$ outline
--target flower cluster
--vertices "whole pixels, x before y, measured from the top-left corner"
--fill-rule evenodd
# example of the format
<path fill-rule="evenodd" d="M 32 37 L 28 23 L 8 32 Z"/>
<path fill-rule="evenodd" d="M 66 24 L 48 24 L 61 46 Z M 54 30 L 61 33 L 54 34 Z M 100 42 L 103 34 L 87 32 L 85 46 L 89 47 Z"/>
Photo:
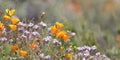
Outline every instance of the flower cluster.
<path fill-rule="evenodd" d="M 68 40 L 70 37 L 71 36 L 67 35 L 66 31 L 63 30 L 63 31 L 60 30 L 63 26 L 64 25 L 58 22 L 56 22 L 55 25 L 50 27 L 52 33 L 56 35 L 57 38 L 60 38 L 64 40 Z"/>

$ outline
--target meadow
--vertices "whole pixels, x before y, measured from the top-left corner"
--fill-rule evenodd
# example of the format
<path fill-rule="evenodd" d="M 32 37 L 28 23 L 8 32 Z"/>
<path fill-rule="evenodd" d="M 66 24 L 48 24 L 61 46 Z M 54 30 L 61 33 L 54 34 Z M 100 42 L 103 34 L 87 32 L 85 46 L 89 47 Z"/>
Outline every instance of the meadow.
<path fill-rule="evenodd" d="M 120 58 L 120 22 L 119 18 L 120 14 L 120 1 L 118 0 L 33 0 L 14 0 L 0 0 L 0 60 L 119 60 Z"/>

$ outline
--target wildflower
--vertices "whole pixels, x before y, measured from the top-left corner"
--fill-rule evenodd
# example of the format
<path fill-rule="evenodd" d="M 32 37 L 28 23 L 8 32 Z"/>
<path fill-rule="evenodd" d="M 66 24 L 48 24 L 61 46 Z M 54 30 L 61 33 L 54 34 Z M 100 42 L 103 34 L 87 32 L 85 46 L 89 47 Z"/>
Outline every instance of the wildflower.
<path fill-rule="evenodd" d="M 53 44 L 56 45 L 61 45 L 61 42 L 57 41 L 59 40 L 53 39 Z"/>
<path fill-rule="evenodd" d="M 5 15 L 4 16 L 4 20 L 7 21 L 12 17 Z"/>
<path fill-rule="evenodd" d="M 64 35 L 63 38 L 64 40 L 68 40 L 69 38 L 69 36 L 68 35 Z"/>
<path fill-rule="evenodd" d="M 3 30 L 4 29 L 4 25 L 3 22 L 2 24 L 0 20 L 0 30 Z"/>
<path fill-rule="evenodd" d="M 30 23 L 29 22 L 28 27 L 31 27 L 35 25 L 33 23 Z"/>
<path fill-rule="evenodd" d="M 55 27 L 56 26 L 51 26 L 50 28 L 52 33 L 55 34 L 57 34 L 60 30 Z"/>
<path fill-rule="evenodd" d="M 51 39 L 51 36 L 48 36 L 43 39 L 44 41 L 44 42 L 48 43 Z"/>
<path fill-rule="evenodd" d="M 59 29 L 63 27 L 63 24 L 62 24 L 58 22 L 56 22 L 55 25 L 57 29 Z"/>
<path fill-rule="evenodd" d="M 64 47 L 62 45 L 60 48 L 60 51 L 63 51 L 64 49 Z"/>
<path fill-rule="evenodd" d="M 15 9 L 10 10 L 8 9 L 5 10 L 7 15 L 11 17 L 12 16 L 14 15 L 15 11 Z"/>
<path fill-rule="evenodd" d="M 16 45 L 12 45 L 11 47 L 14 52 L 17 52 L 18 50 L 18 46 Z"/>
<path fill-rule="evenodd" d="M 47 13 L 43 12 L 42 11 L 42 15 L 45 15 Z"/>
<path fill-rule="evenodd" d="M 70 53 L 66 54 L 66 57 L 69 59 L 73 58 L 72 57 L 72 55 L 73 54 Z"/>
<path fill-rule="evenodd" d="M 92 46 L 91 48 L 92 50 L 96 50 L 98 48 L 96 46 Z"/>
<path fill-rule="evenodd" d="M 42 53 L 39 55 L 40 59 L 43 59 L 44 57 L 44 53 Z"/>
<path fill-rule="evenodd" d="M 58 38 L 63 38 L 66 33 L 65 31 L 60 31 L 57 35 Z"/>
<path fill-rule="evenodd" d="M 20 20 L 17 18 L 11 18 L 12 25 L 13 24 L 17 24 Z"/>
<path fill-rule="evenodd" d="M 39 29 L 39 26 L 38 25 L 34 25 L 33 28 L 34 29 Z"/>
<path fill-rule="evenodd" d="M 0 40 L 3 42 L 7 41 L 7 38 L 5 37 L 1 37 Z"/>
<path fill-rule="evenodd" d="M 27 51 L 21 50 L 20 51 L 21 56 L 26 56 L 27 55 Z"/>
<path fill-rule="evenodd" d="M 41 21 L 38 25 L 43 27 L 47 27 L 47 24 Z"/>
<path fill-rule="evenodd" d="M 29 45 L 30 48 L 33 49 L 31 48 L 36 48 L 38 46 L 34 43 L 33 43 Z"/>
<path fill-rule="evenodd" d="M 46 60 L 51 60 L 51 56 L 49 55 L 48 55 L 43 58 Z"/>
<path fill-rule="evenodd" d="M 27 37 L 24 33 L 23 35 L 22 33 L 21 38 L 27 39 Z"/>
<path fill-rule="evenodd" d="M 17 26 L 12 24 L 11 24 L 8 26 L 12 29 L 10 30 L 16 30 Z"/>

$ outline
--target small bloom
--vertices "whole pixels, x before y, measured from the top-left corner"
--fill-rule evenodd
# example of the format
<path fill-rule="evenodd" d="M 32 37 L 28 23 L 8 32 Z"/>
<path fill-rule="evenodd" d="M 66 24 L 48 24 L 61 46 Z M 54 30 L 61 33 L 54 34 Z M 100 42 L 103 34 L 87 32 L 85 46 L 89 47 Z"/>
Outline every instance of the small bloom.
<path fill-rule="evenodd" d="M 33 28 L 34 29 L 39 29 L 39 26 L 38 25 L 34 25 Z"/>
<path fill-rule="evenodd" d="M 50 28 L 52 33 L 55 34 L 57 34 L 60 30 L 55 27 L 56 26 L 51 26 Z"/>
<path fill-rule="evenodd" d="M 34 43 L 33 43 L 29 45 L 30 48 L 33 49 L 31 48 L 36 48 L 38 46 Z"/>
<path fill-rule="evenodd" d="M 47 13 L 43 12 L 42 11 L 42 15 L 45 15 Z"/>
<path fill-rule="evenodd" d="M 64 49 L 64 47 L 62 45 L 60 48 L 60 51 L 63 51 Z"/>
<path fill-rule="evenodd" d="M 57 33 L 57 37 L 59 38 L 63 38 L 66 33 L 65 31 L 59 31 L 61 32 Z M 66 36 L 65 35 L 65 37 L 66 37 Z"/>
<path fill-rule="evenodd" d="M 43 59 L 44 57 L 44 53 L 42 53 L 39 55 L 40 59 Z"/>
<path fill-rule="evenodd" d="M 3 42 L 7 41 L 7 38 L 5 37 L 1 37 L 0 40 Z"/>
<path fill-rule="evenodd" d="M 66 57 L 69 59 L 73 58 L 72 57 L 72 55 L 73 54 L 70 53 L 66 54 Z"/>
<path fill-rule="evenodd" d="M 10 30 L 16 30 L 17 26 L 12 24 L 11 24 L 8 26 L 12 29 Z"/>
<path fill-rule="evenodd" d="M 63 24 L 62 24 L 58 22 L 56 22 L 55 25 L 57 29 L 59 29 L 63 27 Z"/>
<path fill-rule="evenodd" d="M 28 27 L 31 27 L 35 25 L 33 23 L 30 23 L 29 22 Z"/>
<path fill-rule="evenodd" d="M 51 56 L 49 55 L 48 55 L 43 58 L 46 60 L 51 60 Z"/>
<path fill-rule="evenodd" d="M 7 21 L 11 18 L 10 16 L 6 15 L 4 15 L 4 20 Z"/>
<path fill-rule="evenodd" d="M 0 30 L 3 30 L 4 29 L 4 25 L 3 22 L 2 24 L 0 20 Z"/>
<path fill-rule="evenodd" d="M 16 45 L 12 45 L 11 48 L 14 52 L 17 52 L 18 50 L 18 46 Z"/>
<path fill-rule="evenodd" d="M 68 35 L 64 35 L 63 38 L 64 40 L 68 40 L 69 38 L 69 36 Z"/>
<path fill-rule="evenodd" d="M 21 50 L 20 51 L 21 56 L 26 56 L 27 55 L 27 51 Z"/>
<path fill-rule="evenodd" d="M 39 22 L 41 23 L 37 24 L 43 27 L 47 27 L 47 24 L 43 22 Z"/>
<path fill-rule="evenodd" d="M 11 18 L 12 25 L 13 24 L 17 24 L 20 20 L 17 18 Z"/>
<path fill-rule="evenodd" d="M 7 15 L 9 16 L 13 16 L 15 12 L 15 9 L 10 9 L 12 10 L 7 9 L 5 10 Z"/>

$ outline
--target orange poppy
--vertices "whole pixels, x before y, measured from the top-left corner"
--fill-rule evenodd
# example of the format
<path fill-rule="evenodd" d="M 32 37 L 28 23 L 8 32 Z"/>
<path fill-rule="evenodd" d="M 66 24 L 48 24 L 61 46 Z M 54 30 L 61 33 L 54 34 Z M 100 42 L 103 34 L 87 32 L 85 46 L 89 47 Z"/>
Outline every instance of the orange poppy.
<path fill-rule="evenodd" d="M 63 24 L 62 24 L 58 22 L 56 22 L 55 25 L 57 29 L 59 29 L 63 27 Z"/>
<path fill-rule="evenodd" d="M 16 30 L 17 26 L 12 24 L 11 24 L 8 26 L 12 29 L 10 30 Z"/>
<path fill-rule="evenodd" d="M 17 52 L 18 48 L 18 46 L 16 45 L 12 45 L 11 48 L 13 51 Z"/>
<path fill-rule="evenodd" d="M 33 43 L 28 46 L 31 48 L 36 48 L 37 46 L 37 45 Z"/>
<path fill-rule="evenodd" d="M 17 24 L 20 20 L 17 18 L 11 18 L 12 25 L 13 24 Z"/>
<path fill-rule="evenodd" d="M 27 51 L 21 50 L 20 51 L 21 56 L 26 56 L 27 55 Z"/>
<path fill-rule="evenodd" d="M 4 25 L 3 22 L 2 24 L 0 20 L 0 30 L 3 30 L 4 29 Z"/>

